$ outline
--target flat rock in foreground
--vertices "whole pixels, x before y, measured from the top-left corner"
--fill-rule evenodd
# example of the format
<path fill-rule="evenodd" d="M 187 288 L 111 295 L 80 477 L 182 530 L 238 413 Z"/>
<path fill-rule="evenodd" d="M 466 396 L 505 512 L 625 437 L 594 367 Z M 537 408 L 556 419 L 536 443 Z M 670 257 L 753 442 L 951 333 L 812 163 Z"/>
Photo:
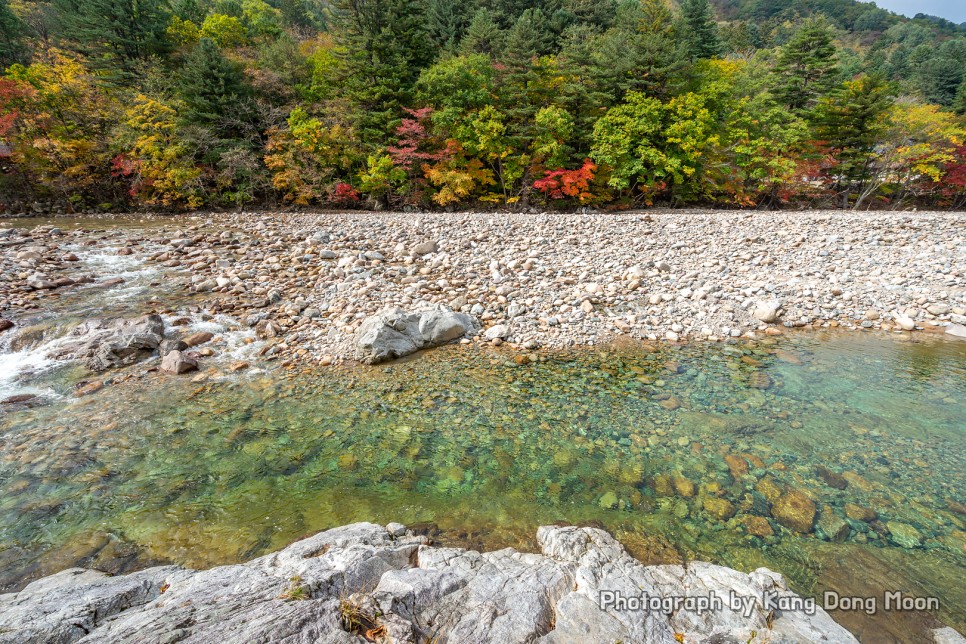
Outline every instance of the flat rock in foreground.
<path fill-rule="evenodd" d="M 543 554 L 528 554 L 509 549 L 486 553 L 431 546 L 425 537 L 416 536 L 398 524 L 358 523 L 324 532 L 247 563 L 196 572 L 168 565 L 118 577 L 75 568 L 33 582 L 17 594 L 0 595 L 0 644 L 60 643 L 179 642 L 230 644 L 246 642 L 329 643 L 395 642 L 486 643 L 540 642 L 544 644 L 612 642 L 857 642 L 819 607 L 812 611 L 773 611 L 761 604 L 764 597 L 796 599 L 780 575 L 763 568 L 749 574 L 710 564 L 645 566 L 632 558 L 614 538 L 600 529 L 546 526 L 537 531 Z M 634 610 L 602 604 L 602 591 L 625 597 L 720 597 L 724 604 L 706 612 L 681 607 L 673 612 Z M 728 598 L 730 592 L 756 601 L 747 612 L 729 610 Z"/>

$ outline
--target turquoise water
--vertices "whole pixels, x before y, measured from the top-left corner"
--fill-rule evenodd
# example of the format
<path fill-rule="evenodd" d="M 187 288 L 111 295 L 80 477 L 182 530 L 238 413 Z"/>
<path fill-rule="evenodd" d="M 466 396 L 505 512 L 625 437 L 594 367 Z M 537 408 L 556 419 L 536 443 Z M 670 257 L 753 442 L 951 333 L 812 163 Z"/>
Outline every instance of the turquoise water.
<path fill-rule="evenodd" d="M 198 567 L 245 560 L 327 527 L 358 520 L 415 524 L 442 542 L 481 548 L 533 548 L 535 527 L 550 522 L 602 524 L 647 563 L 704 559 L 747 570 L 764 565 L 785 573 L 799 592 L 816 595 L 830 588 L 850 595 L 894 590 L 941 599 L 937 614 L 834 614 L 836 618 L 868 641 L 910 641 L 936 618 L 966 631 L 966 508 L 966 343 L 880 334 L 812 332 L 730 344 L 656 347 L 637 343 L 539 356 L 523 365 L 498 350 L 447 347 L 384 367 L 280 369 L 193 382 L 189 377 L 165 377 L 136 366 L 96 394 L 79 398 L 67 395 L 49 405 L 0 415 L 0 588 L 16 588 L 27 579 L 78 563 L 119 571 L 168 560 Z M 70 378 L 60 372 L 47 384 L 65 391 Z"/>

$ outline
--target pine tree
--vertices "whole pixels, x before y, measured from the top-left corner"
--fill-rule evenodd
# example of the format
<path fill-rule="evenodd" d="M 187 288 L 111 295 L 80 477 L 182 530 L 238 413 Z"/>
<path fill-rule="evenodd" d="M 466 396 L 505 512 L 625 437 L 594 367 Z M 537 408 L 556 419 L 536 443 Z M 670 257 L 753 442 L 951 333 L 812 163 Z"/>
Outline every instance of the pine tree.
<path fill-rule="evenodd" d="M 964 78 L 957 91 L 956 97 L 953 106 L 955 112 L 962 115 L 966 113 L 966 78 Z"/>
<path fill-rule="evenodd" d="M 461 53 L 466 54 L 486 54 L 493 58 L 498 57 L 503 50 L 505 38 L 505 34 L 498 25 L 491 11 L 486 8 L 477 10 L 472 19 L 461 43 Z"/>
<path fill-rule="evenodd" d="M 474 13 L 475 4 L 464 0 L 429 0 L 426 4 L 426 20 L 428 33 L 434 42 L 443 50 L 451 53 L 456 51 L 460 42 L 467 30 Z"/>
<path fill-rule="evenodd" d="M 78 43 L 78 50 L 88 57 L 92 66 L 107 73 L 115 80 L 130 78 L 135 71 L 137 62 L 165 52 L 168 46 L 165 36 L 169 15 L 162 0 L 54 0 L 54 7 L 60 17 L 58 29 L 64 39 Z"/>
<path fill-rule="evenodd" d="M 421 71 L 432 63 L 437 51 L 427 36 L 426 21 L 420 4 L 415 0 L 340 0 L 337 16 L 342 93 L 356 109 L 352 116 L 358 127 L 358 132 L 363 142 L 373 147 L 379 147 L 388 139 L 403 116 L 403 108 L 409 101 L 412 89 Z"/>
<path fill-rule="evenodd" d="M 212 39 L 202 38 L 185 60 L 180 76 L 179 89 L 184 108 L 180 115 L 183 122 L 189 125 L 216 126 L 222 138 L 231 138 L 244 134 L 244 124 L 252 120 L 251 93 L 240 65 L 227 59 Z"/>
<path fill-rule="evenodd" d="M 7 0 L 0 0 L 0 71 L 15 63 L 24 62 L 27 56 L 27 49 L 24 39 L 27 29 L 25 24 L 10 10 Z"/>
<path fill-rule="evenodd" d="M 816 134 L 834 151 L 836 162 L 834 173 L 839 179 L 839 187 L 843 200 L 843 207 L 848 207 L 852 192 L 861 192 L 862 187 L 869 177 L 869 164 L 875 148 L 885 128 L 884 115 L 894 104 L 894 90 L 882 77 L 862 75 L 856 79 L 848 81 L 834 90 L 818 104 L 816 119 Z"/>
<path fill-rule="evenodd" d="M 539 9 L 528 9 L 523 12 L 510 30 L 507 36 L 505 61 L 518 67 L 524 67 L 533 58 L 549 53 L 553 43 L 553 34 L 545 14 Z"/>
<path fill-rule="evenodd" d="M 812 109 L 820 97 L 826 94 L 834 85 L 837 72 L 836 59 L 836 51 L 830 26 L 824 18 L 808 19 L 781 50 L 775 69 L 776 80 L 775 97 L 794 113 L 801 115 Z"/>
<path fill-rule="evenodd" d="M 714 19 L 712 10 L 708 0 L 684 0 L 681 5 L 683 30 L 689 54 L 692 60 L 713 58 L 721 55 L 723 48 Z"/>

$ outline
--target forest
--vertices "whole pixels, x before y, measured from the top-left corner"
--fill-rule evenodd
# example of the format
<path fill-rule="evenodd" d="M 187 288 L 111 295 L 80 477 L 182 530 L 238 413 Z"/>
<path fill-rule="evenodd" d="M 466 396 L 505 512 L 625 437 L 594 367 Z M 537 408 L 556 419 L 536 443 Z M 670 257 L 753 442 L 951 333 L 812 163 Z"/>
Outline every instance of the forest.
<path fill-rule="evenodd" d="M 909 19 L 856 0 L 289 0 L 0 0 L 0 212 L 180 211 L 201 209 L 286 208 L 617 210 L 650 206 L 905 208 L 910 207 L 963 208 L 966 201 L 966 26 L 923 15 Z"/>

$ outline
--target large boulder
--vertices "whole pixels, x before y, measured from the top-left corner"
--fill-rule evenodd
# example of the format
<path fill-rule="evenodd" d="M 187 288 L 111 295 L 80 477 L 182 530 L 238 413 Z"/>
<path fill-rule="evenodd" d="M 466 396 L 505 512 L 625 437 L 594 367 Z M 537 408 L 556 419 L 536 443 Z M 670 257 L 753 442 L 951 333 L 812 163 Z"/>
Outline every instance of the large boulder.
<path fill-rule="evenodd" d="M 0 595 L 0 644 L 67 643 L 97 644 L 178 642 L 231 644 L 245 642 L 364 643 L 366 632 L 400 644 L 431 641 L 443 634 L 446 644 L 471 644 L 533 642 L 545 644 L 636 642 L 671 644 L 678 642 L 857 642 L 819 606 L 812 610 L 773 610 L 771 603 L 800 601 L 780 575 L 763 568 L 748 574 L 713 564 L 645 566 L 631 557 L 615 539 L 600 529 L 551 526 L 541 527 L 536 534 L 542 554 L 522 553 L 510 548 L 484 553 L 435 546 L 397 524 L 359 523 L 326 531 L 243 565 L 222 566 L 198 572 L 168 566 L 116 577 L 75 569 L 33 582 L 19 593 Z M 649 610 L 620 602 L 643 598 L 692 598 L 692 602 L 667 610 Z M 748 603 L 740 608 L 731 608 L 729 597 L 732 592 Z M 720 601 L 700 609 L 695 600 Z"/>
<path fill-rule="evenodd" d="M 470 315 L 456 312 L 441 306 L 430 310 L 409 313 L 399 308 L 391 308 L 366 319 L 356 331 L 356 345 L 358 359 L 367 364 L 375 364 L 411 354 L 421 349 L 435 347 L 479 330 L 480 324 Z"/>
<path fill-rule="evenodd" d="M 102 371 L 112 368 L 128 365 L 150 356 L 158 347 L 164 337 L 164 322 L 160 316 L 151 314 L 135 318 L 99 318 L 85 321 L 73 329 L 66 344 L 58 348 L 52 356 L 59 359 L 79 359 L 84 360 L 88 368 L 94 371 Z"/>

